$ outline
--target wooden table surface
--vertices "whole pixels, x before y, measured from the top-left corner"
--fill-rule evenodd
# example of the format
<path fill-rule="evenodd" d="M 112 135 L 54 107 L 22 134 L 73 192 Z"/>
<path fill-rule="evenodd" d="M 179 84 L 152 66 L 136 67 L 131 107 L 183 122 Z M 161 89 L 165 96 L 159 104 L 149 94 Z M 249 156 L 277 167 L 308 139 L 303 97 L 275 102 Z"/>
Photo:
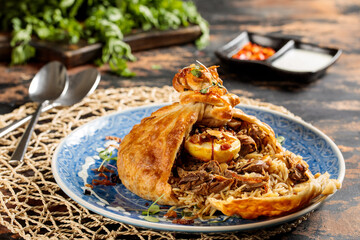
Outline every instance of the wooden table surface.
<path fill-rule="evenodd" d="M 279 236 L 273 239 L 360 239 L 360 95 L 360 2 L 356 0 L 300 0 L 277 1 L 256 0 L 246 1 L 230 0 L 221 2 L 216 0 L 200 0 L 195 2 L 201 14 L 209 21 L 211 28 L 211 43 L 206 49 L 199 51 L 191 44 L 163 48 L 134 53 L 138 60 L 129 66 L 138 75 L 131 79 L 122 78 L 108 73 L 106 67 L 101 68 L 102 78 L 99 88 L 144 86 L 158 86 L 171 85 L 171 80 L 177 70 L 198 60 L 207 65 L 220 64 L 213 52 L 218 48 L 235 37 L 244 30 L 260 33 L 270 33 L 276 35 L 284 35 L 300 40 L 343 50 L 341 57 L 327 72 L 323 77 L 309 84 L 292 85 L 292 79 L 288 79 L 287 85 L 267 81 L 267 76 L 255 79 L 250 76 L 235 74 L 224 68 L 219 69 L 220 75 L 230 92 L 283 106 L 296 115 L 318 128 L 330 137 L 338 146 L 342 152 L 346 162 L 346 174 L 342 189 L 316 211 L 293 231 Z M 27 101 L 27 88 L 32 77 L 44 63 L 33 63 L 23 66 L 10 67 L 3 62 L 0 66 L 0 113 L 9 112 L 17 106 Z M 15 237 L 4 228 L 0 226 L 0 240 Z M 70 74 L 75 73 L 91 65 L 87 65 L 70 69 Z M 154 70 L 153 65 L 160 65 L 161 69 Z"/>

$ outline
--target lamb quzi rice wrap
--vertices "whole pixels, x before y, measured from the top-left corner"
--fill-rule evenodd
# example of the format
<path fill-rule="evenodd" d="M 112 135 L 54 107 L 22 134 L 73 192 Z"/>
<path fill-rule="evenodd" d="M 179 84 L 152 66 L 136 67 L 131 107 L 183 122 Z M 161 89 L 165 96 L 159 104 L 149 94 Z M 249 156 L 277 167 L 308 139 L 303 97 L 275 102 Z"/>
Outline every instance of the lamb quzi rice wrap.
<path fill-rule="evenodd" d="M 299 156 L 285 149 L 279 144 L 270 126 L 234 107 L 241 102 L 238 96 L 228 93 L 218 75 L 216 66 L 208 67 L 193 64 L 180 70 L 173 79 L 173 86 L 180 94 L 179 101 L 156 111 L 133 127 L 129 134 L 124 137 L 119 147 L 117 165 L 119 177 L 126 188 L 144 199 L 156 201 L 161 204 L 172 205 L 192 209 L 194 217 L 204 218 L 212 215 L 218 210 L 227 215 L 238 215 L 246 219 L 252 219 L 261 216 L 273 216 L 285 214 L 302 208 L 317 196 L 331 194 L 341 187 L 337 180 L 330 179 L 328 173 L 312 175 L 307 163 Z"/>

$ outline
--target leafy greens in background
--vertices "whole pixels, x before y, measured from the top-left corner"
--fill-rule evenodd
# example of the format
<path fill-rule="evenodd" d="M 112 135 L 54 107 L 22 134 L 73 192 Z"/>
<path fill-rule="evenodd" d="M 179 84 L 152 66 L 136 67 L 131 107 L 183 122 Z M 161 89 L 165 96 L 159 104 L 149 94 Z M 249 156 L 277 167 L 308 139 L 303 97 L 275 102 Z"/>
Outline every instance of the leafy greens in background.
<path fill-rule="evenodd" d="M 133 76 L 132 72 L 127 68 L 127 62 L 136 60 L 131 51 L 130 46 L 123 41 L 123 36 L 135 30 L 147 31 L 153 29 L 166 30 L 194 24 L 199 25 L 202 35 L 196 40 L 196 44 L 199 49 L 205 48 L 209 40 L 209 31 L 208 24 L 198 12 L 193 2 L 177 0 L 19 0 L 15 1 L 5 1 L 0 12 L 0 31 L 12 32 L 11 44 L 12 48 L 11 64 L 22 64 L 35 55 L 35 49 L 30 45 L 31 37 L 34 36 L 42 40 L 67 42 L 74 45 L 81 39 L 86 39 L 90 44 L 99 42 L 103 44 L 102 56 L 95 62 L 99 65 L 108 63 L 113 72 L 123 76 Z"/>

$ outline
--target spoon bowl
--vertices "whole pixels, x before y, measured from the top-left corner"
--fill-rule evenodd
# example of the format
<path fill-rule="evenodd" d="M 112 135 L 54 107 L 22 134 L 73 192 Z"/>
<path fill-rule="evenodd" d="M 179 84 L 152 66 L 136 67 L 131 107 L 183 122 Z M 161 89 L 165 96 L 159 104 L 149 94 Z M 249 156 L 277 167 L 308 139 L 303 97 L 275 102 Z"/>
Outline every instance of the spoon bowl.
<path fill-rule="evenodd" d="M 10 162 L 12 164 L 16 164 L 23 161 L 24 156 L 35 125 L 37 122 L 39 116 L 44 105 L 48 103 L 49 101 L 57 99 L 65 89 L 66 92 L 68 83 L 68 78 L 65 66 L 62 63 L 54 61 L 49 63 L 42 67 L 38 73 L 36 74 L 31 83 L 29 89 L 29 95 L 30 99 L 38 103 L 37 110 L 33 113 L 31 121 L 27 127 L 21 139 L 11 157 Z"/>
<path fill-rule="evenodd" d="M 54 100 L 47 105 L 42 108 L 42 112 L 48 111 L 54 107 L 63 106 L 70 106 L 82 100 L 86 96 L 92 93 L 97 87 L 101 77 L 99 72 L 94 68 L 89 68 L 74 75 L 69 77 L 68 87 L 60 96 L 60 97 Z M 28 116 L 16 121 L 5 127 L 0 130 L 0 137 L 4 136 L 30 120 L 32 117 L 32 115 L 28 115 Z"/>
<path fill-rule="evenodd" d="M 68 78 L 65 66 L 59 62 L 55 61 L 47 64 L 43 67 L 40 70 L 33 78 L 29 87 L 29 97 L 32 101 L 41 103 L 42 102 L 53 100 L 57 99 L 62 93 L 66 91 L 67 87 Z"/>
<path fill-rule="evenodd" d="M 92 93 L 96 89 L 101 77 L 96 68 L 90 68 L 78 73 L 74 77 L 70 77 L 69 84 L 67 90 L 62 93 L 60 97 L 55 100 L 52 104 L 56 106 L 70 106 L 76 103 L 81 101 L 84 97 Z"/>

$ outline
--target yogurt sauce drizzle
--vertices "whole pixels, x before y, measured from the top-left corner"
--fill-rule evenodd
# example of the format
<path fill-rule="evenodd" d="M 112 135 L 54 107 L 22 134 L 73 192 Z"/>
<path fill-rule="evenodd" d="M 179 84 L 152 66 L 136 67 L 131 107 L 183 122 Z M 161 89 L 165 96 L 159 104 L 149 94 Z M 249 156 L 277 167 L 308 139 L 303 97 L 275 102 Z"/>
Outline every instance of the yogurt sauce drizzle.
<path fill-rule="evenodd" d="M 87 182 L 88 176 L 89 178 L 88 170 L 91 166 L 95 164 L 95 160 L 100 160 L 100 156 L 94 155 L 96 156 L 89 156 L 85 158 L 85 162 L 82 166 L 81 170 L 78 174 L 78 176 L 82 179 L 84 183 L 84 187 L 82 187 L 82 190 L 85 191 L 85 189 L 91 192 L 92 195 L 96 197 L 99 201 L 97 202 L 96 203 L 110 210 L 115 210 L 121 212 L 122 212 L 126 215 L 132 215 L 128 212 L 126 212 L 126 210 L 120 206 L 115 206 L 117 207 L 110 206 L 110 203 L 106 200 L 102 198 L 97 194 L 90 187 L 86 187 L 85 184 L 91 184 Z M 111 152 L 115 150 L 119 145 L 119 143 L 113 140 L 108 140 L 104 145 L 105 148 L 97 148 L 96 151 L 99 152 L 103 151 L 106 147 Z"/>
<path fill-rule="evenodd" d="M 88 173 L 87 171 L 91 165 L 92 165 L 96 162 L 95 161 L 94 157 L 89 157 L 89 156 L 85 158 L 85 162 L 82 166 L 81 170 L 78 174 L 78 176 L 82 178 L 84 182 L 84 187 L 86 183 L 87 184 Z"/>

